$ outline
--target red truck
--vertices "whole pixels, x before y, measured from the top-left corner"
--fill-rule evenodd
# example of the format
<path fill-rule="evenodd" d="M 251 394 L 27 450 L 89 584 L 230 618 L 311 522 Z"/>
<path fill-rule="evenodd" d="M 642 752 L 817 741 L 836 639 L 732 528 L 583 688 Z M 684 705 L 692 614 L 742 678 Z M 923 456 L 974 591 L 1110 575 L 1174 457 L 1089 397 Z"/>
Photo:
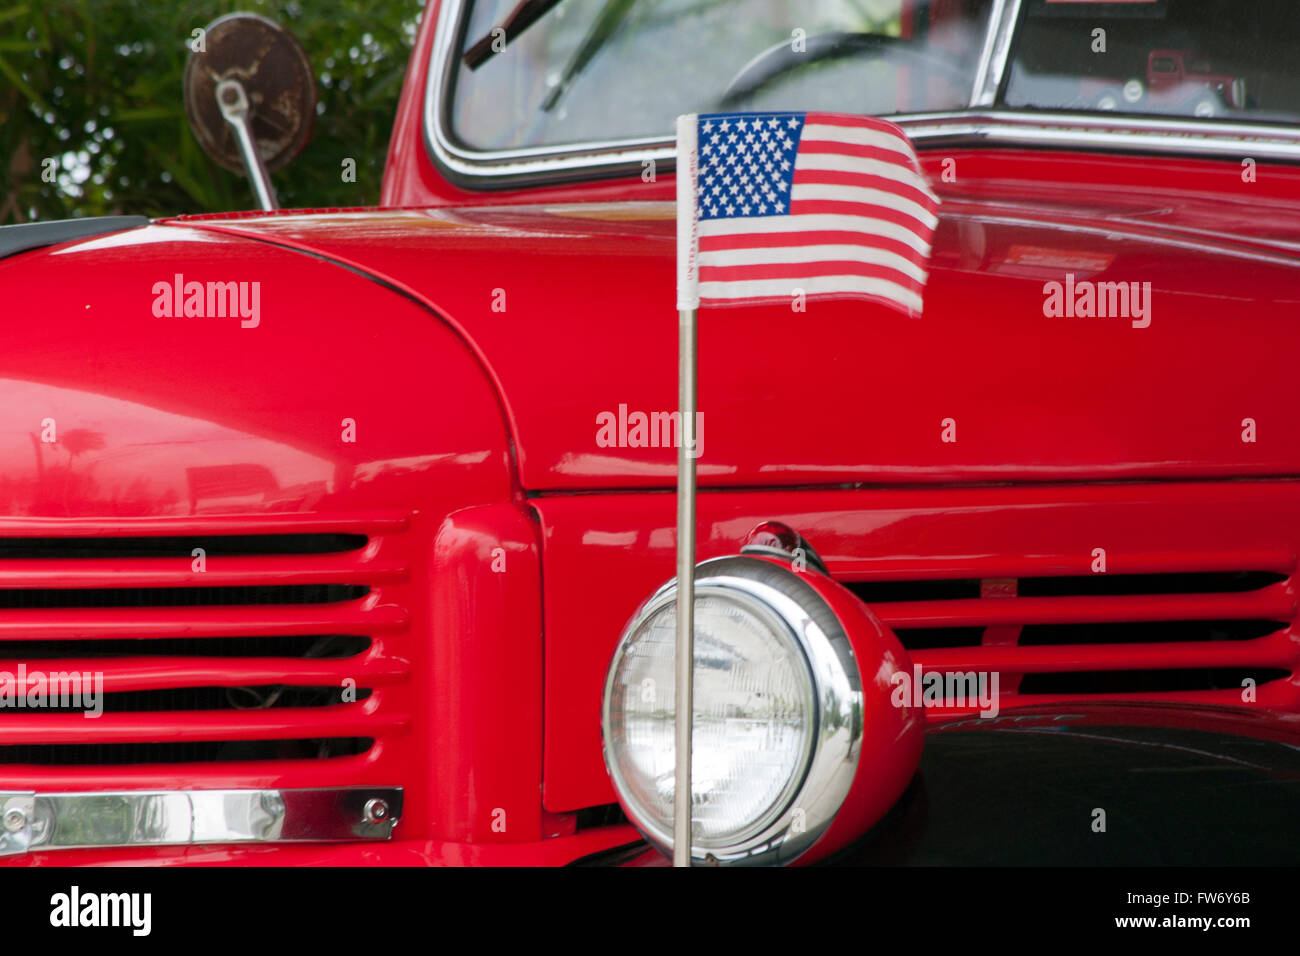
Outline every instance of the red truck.
<path fill-rule="evenodd" d="M 0 229 L 0 282 L 10 323 L 0 362 L 0 863 L 281 865 L 665 863 L 674 793 L 671 660 L 677 400 L 672 117 L 723 102 L 756 109 L 827 107 L 890 115 L 909 135 L 942 202 L 921 321 L 863 302 L 761 305 L 700 316 L 699 408 L 707 425 L 699 464 L 693 859 L 700 864 L 855 862 L 1296 862 L 1300 666 L 1295 575 L 1300 543 L 1300 324 L 1300 130 L 1010 109 L 1004 83 L 1030 39 L 1019 2 L 898 0 L 892 24 L 870 32 L 830 8 L 783 17 L 731 0 L 674 20 L 641 3 L 608 3 L 600 14 L 534 0 L 501 13 L 476 0 L 429 0 L 394 121 L 380 206 L 44 223 Z M 232 151 L 270 162 L 274 82 L 237 61 L 201 64 Z M 1151 92 L 1202 84 L 1236 107 L 1236 80 L 1188 73 L 1177 52 L 1152 53 Z M 1143 840 L 1095 840 L 1093 806 L 1127 813 Z M 1041 781 L 1068 776 L 1087 796 L 1063 812 Z M 651 442 L 636 423 L 659 420 L 669 438 Z M 898 83 L 856 83 L 885 69 Z"/>
<path fill-rule="evenodd" d="M 1099 110 L 1127 110 L 1207 118 L 1219 116 L 1230 110 L 1244 110 L 1247 104 L 1247 83 L 1244 77 L 1209 72 L 1208 64 L 1184 50 L 1162 49 L 1149 53 L 1145 88 L 1138 79 L 1130 79 L 1125 84 L 1090 83 L 1092 101 Z"/>

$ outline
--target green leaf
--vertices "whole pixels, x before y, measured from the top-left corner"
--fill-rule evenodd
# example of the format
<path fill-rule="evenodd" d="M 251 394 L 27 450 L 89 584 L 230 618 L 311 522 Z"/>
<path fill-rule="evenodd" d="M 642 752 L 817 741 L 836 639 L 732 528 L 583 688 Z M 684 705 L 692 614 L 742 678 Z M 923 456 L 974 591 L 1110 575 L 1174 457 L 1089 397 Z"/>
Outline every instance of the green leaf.
<path fill-rule="evenodd" d="M 153 121 L 173 118 L 183 115 L 183 107 L 160 107 L 131 108 L 115 110 L 112 114 L 113 121 L 126 122 Z"/>
<path fill-rule="evenodd" d="M 29 8 L 24 5 L 0 10 L 0 23 L 6 22 L 12 19 L 14 19 L 27 13 Z"/>
<path fill-rule="evenodd" d="M 29 103 L 35 106 L 43 114 L 51 112 L 45 100 L 33 89 L 27 84 L 21 76 L 4 58 L 0 56 L 0 72 L 25 96 Z"/>

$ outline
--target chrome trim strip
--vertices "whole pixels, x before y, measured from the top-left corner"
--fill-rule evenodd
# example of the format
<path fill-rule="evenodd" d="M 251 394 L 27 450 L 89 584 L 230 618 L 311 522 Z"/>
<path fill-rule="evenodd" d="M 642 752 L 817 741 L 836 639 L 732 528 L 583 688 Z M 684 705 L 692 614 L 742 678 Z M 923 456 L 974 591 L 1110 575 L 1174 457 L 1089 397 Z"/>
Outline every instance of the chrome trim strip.
<path fill-rule="evenodd" d="M 1126 117 L 1045 112 L 1024 113 L 1006 110 L 977 111 L 893 117 L 919 146 L 941 142 L 980 141 L 1049 147 L 1059 146 L 1089 149 L 1114 149 L 1174 153 L 1191 153 L 1225 156 L 1300 159 L 1300 128 L 1175 119 Z"/>
<path fill-rule="evenodd" d="M 888 116 L 921 146 L 955 143 L 1003 143 L 1012 145 L 1300 160 L 1300 129 L 1218 121 L 1046 112 L 1018 112 L 991 107 L 1005 70 L 1022 0 L 995 0 L 971 102 L 979 110 Z M 492 151 L 471 150 L 454 144 L 447 131 L 450 102 L 445 102 L 457 61 L 454 48 L 465 0 L 442 0 L 430 64 L 423 108 L 423 135 L 430 156 L 451 181 L 466 188 L 489 189 L 639 172 L 648 159 L 666 173 L 675 165 L 675 145 L 671 135 Z"/>
<path fill-rule="evenodd" d="M 989 24 L 970 103 L 972 108 L 993 106 L 1009 59 L 1011 41 L 1019 18 L 1022 0 L 995 0 L 990 15 Z"/>
<path fill-rule="evenodd" d="M 273 790 L 190 790 L 42 793 L 26 791 L 0 792 L 0 856 L 40 850 L 259 842 L 389 840 L 402 812 L 402 788 L 341 787 Z"/>

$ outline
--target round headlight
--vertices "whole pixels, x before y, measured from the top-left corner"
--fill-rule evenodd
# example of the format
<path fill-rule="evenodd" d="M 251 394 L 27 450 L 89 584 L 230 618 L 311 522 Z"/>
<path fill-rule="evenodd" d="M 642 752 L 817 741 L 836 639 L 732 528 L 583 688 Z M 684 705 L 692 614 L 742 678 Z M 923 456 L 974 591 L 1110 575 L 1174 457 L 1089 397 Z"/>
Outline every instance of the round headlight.
<path fill-rule="evenodd" d="M 766 862 L 774 852 L 783 860 L 807 846 L 826 826 L 846 794 L 855 768 L 861 727 L 861 686 L 850 646 L 833 613 L 812 587 L 787 568 L 759 558 L 737 557 L 706 562 L 697 569 L 695 607 L 694 707 L 692 735 L 692 855 L 728 862 Z M 645 603 L 625 631 L 607 673 L 603 719 L 606 763 L 624 809 L 646 836 L 662 848 L 671 848 L 675 785 L 675 582 L 668 583 Z"/>

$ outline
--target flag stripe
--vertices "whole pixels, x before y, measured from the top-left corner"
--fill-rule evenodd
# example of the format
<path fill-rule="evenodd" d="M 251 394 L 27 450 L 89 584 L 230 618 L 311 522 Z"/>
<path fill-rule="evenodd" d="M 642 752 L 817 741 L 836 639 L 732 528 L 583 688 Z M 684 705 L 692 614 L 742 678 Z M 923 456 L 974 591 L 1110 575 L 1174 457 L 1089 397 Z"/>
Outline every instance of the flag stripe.
<path fill-rule="evenodd" d="M 856 294 L 879 298 L 891 303 L 901 304 L 910 311 L 920 313 L 922 304 L 921 296 L 888 280 L 852 275 L 810 276 L 798 285 L 806 296 L 850 296 Z M 740 300 L 791 303 L 793 283 L 786 279 L 750 279 L 734 281 L 700 283 L 701 299 L 724 304 L 730 301 L 740 305 Z"/>
<path fill-rule="evenodd" d="M 925 268 L 928 260 L 925 253 L 895 239 L 877 237 L 874 246 L 862 246 L 862 234 L 846 232 L 841 229 L 826 229 L 819 232 L 801 233 L 788 238 L 764 233 L 760 234 L 721 235 L 699 242 L 699 255 L 708 257 L 708 261 L 723 261 L 719 258 L 724 252 L 762 250 L 774 260 L 787 253 L 793 259 L 802 254 L 803 248 L 852 247 L 870 251 L 874 248 L 882 252 L 889 252 L 910 263 Z"/>
<path fill-rule="evenodd" d="M 878 175 L 873 172 L 860 172 L 826 169 L 804 169 L 797 166 L 793 180 L 795 188 L 801 185 L 835 185 L 868 188 L 898 195 L 916 204 L 931 215 L 937 211 L 938 203 L 935 197 L 912 183 Z"/>
<path fill-rule="evenodd" d="M 764 278 L 787 279 L 791 288 L 797 287 L 803 277 L 818 276 L 852 275 L 886 280 L 918 294 L 923 290 L 925 274 L 915 278 L 888 267 L 853 261 L 826 261 L 814 263 L 794 263 L 775 265 L 768 263 L 757 265 L 711 266 L 700 265 L 701 282 L 733 281 Z"/>
<path fill-rule="evenodd" d="M 748 244 L 797 245 L 803 235 L 816 236 L 829 232 L 850 233 L 858 242 L 862 242 L 864 234 L 872 236 L 872 242 L 879 242 L 882 238 L 901 243 L 928 256 L 929 242 L 917 234 L 915 221 L 889 210 L 890 220 L 876 216 L 804 213 L 797 217 L 791 216 L 758 217 L 741 221 L 739 228 L 734 220 L 707 220 L 699 224 L 699 250 L 736 247 L 741 248 Z M 861 212 L 860 206 L 853 212 Z"/>
<path fill-rule="evenodd" d="M 857 262 L 887 268 L 900 275 L 905 275 L 919 282 L 924 280 L 927 271 L 924 263 L 918 263 L 890 253 L 858 245 L 854 246 L 815 246 L 798 248 L 735 250 L 722 253 L 700 253 L 699 266 L 701 270 L 756 266 L 769 266 L 773 275 L 785 275 L 778 270 L 783 264 L 810 268 L 825 262 Z"/>
<path fill-rule="evenodd" d="M 872 149 L 891 151 L 909 159 L 912 154 L 907 142 L 895 134 L 871 129 L 844 127 L 834 127 L 823 124 L 808 123 L 804 128 L 801 135 L 802 141 L 812 143 L 823 141 L 835 142 L 838 151 L 845 152 Z"/>
<path fill-rule="evenodd" d="M 915 173 L 916 171 L 906 154 L 890 149 L 862 146 L 851 147 L 843 143 L 831 140 L 809 140 L 805 137 L 800 144 L 798 159 L 802 161 L 816 157 L 831 157 L 850 158 L 865 162 L 879 162 Z"/>
<path fill-rule="evenodd" d="M 920 205 L 893 192 L 886 190 L 849 186 L 810 184 L 797 184 L 792 191 L 792 207 L 802 202 L 809 203 L 821 201 L 838 202 L 861 206 L 889 209 L 910 217 L 927 229 L 934 229 L 937 224 L 937 218 L 934 213 Z"/>
<path fill-rule="evenodd" d="M 847 154 L 838 149 L 816 150 L 803 147 L 796 159 L 796 169 L 828 169 L 863 172 L 870 172 L 921 188 L 928 192 L 928 187 L 923 177 L 901 157 L 892 160 L 886 157 L 861 157 Z"/>
<path fill-rule="evenodd" d="M 927 272 L 929 264 L 926 256 L 911 248 L 900 245 L 890 248 L 879 246 L 865 246 L 859 242 L 841 242 L 819 243 L 810 240 L 786 246 L 762 246 L 711 251 L 700 250 L 699 265 L 720 266 L 738 264 L 793 262 L 814 262 L 828 259 L 865 261 L 890 266 L 915 277 L 921 277 Z"/>
<path fill-rule="evenodd" d="M 880 160 L 884 157 L 880 148 L 862 144 L 846 143 L 829 143 L 822 146 L 814 142 L 805 147 L 801 142 L 800 148 L 801 152 L 805 149 L 811 154 L 832 154 L 866 160 Z"/>
<path fill-rule="evenodd" d="M 888 133 L 900 139 L 904 139 L 901 129 L 889 121 L 876 117 L 863 114 L 850 114 L 816 111 L 809 111 L 804 116 L 805 124 L 815 124 L 839 127 L 859 127 Z"/>
<path fill-rule="evenodd" d="M 926 178 L 914 166 L 901 160 L 895 163 L 879 157 L 859 155 L 859 151 L 852 147 L 833 144 L 824 150 L 819 150 L 814 143 L 807 147 L 801 147 L 800 155 L 794 157 L 795 169 L 839 169 L 843 172 L 857 173 L 868 172 L 868 165 L 877 165 L 882 175 L 886 172 L 896 174 L 899 182 L 906 182 L 928 195 L 934 195 Z"/>
<path fill-rule="evenodd" d="M 920 232 L 924 229 L 927 233 L 932 232 L 932 227 L 918 221 L 916 217 L 892 208 L 867 204 L 860 201 L 807 198 L 797 200 L 791 204 L 791 215 L 821 214 L 826 215 L 851 215 L 865 213 L 870 213 L 872 218 L 889 222 L 904 228 Z M 923 236 L 925 244 L 929 245 L 929 234 Z"/>

